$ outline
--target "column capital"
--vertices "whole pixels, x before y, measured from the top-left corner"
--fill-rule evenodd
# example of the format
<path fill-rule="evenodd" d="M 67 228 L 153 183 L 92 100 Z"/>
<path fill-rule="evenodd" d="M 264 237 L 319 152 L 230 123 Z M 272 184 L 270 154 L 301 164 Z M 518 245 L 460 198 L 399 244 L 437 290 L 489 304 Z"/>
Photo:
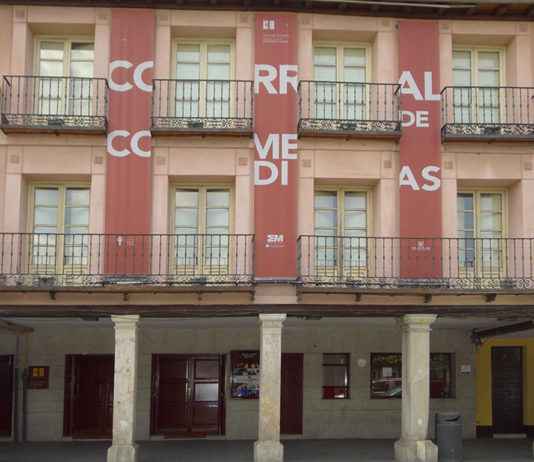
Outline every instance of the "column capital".
<path fill-rule="evenodd" d="M 399 323 L 403 331 L 430 331 L 430 327 L 432 323 L 434 323 L 437 318 L 437 315 L 429 314 L 408 314 L 401 317 Z"/>
<path fill-rule="evenodd" d="M 123 328 L 127 329 L 128 328 L 132 329 L 137 327 L 140 319 L 140 315 L 111 315 L 111 319 L 114 325 L 115 329 Z"/>
<path fill-rule="evenodd" d="M 282 328 L 283 323 L 288 315 L 285 314 L 267 314 L 259 314 L 259 323 L 262 328 Z"/>

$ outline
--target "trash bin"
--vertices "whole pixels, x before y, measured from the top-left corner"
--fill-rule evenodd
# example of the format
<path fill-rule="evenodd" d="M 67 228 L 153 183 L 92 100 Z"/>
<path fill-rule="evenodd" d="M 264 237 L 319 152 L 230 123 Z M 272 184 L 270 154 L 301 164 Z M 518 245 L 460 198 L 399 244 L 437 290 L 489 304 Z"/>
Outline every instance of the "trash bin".
<path fill-rule="evenodd" d="M 436 441 L 439 451 L 439 462 L 463 462 L 463 447 L 462 434 L 463 420 L 461 414 L 457 412 L 436 413 L 436 424 L 435 433 Z"/>

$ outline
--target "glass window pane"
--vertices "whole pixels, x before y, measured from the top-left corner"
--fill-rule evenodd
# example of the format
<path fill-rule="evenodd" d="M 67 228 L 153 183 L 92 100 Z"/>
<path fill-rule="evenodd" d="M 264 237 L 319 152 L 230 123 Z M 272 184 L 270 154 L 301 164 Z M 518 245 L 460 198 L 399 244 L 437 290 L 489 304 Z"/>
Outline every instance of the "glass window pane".
<path fill-rule="evenodd" d="M 209 208 L 214 207 L 229 207 L 229 191 L 225 190 L 209 190 L 207 193 L 207 205 Z"/>
<path fill-rule="evenodd" d="M 66 194 L 66 207 L 77 206 L 89 206 L 89 196 L 90 194 L 89 189 L 67 189 Z"/>
<path fill-rule="evenodd" d="M 453 51 L 453 69 L 464 69 L 471 70 L 471 51 Z"/>
<path fill-rule="evenodd" d="M 498 52 L 490 52 L 482 51 L 478 53 L 478 65 L 479 69 L 499 69 L 500 61 Z"/>
<path fill-rule="evenodd" d="M 211 80 L 230 80 L 230 66 L 227 64 L 208 64 L 208 73 L 207 78 Z"/>
<path fill-rule="evenodd" d="M 452 368 L 452 355 L 444 353 L 432 353 L 430 356 L 430 397 L 435 399 L 444 398 L 453 398 L 453 383 L 454 371 Z"/>
<path fill-rule="evenodd" d="M 329 366 L 323 366 L 323 386 L 329 386 L 344 387 L 348 386 L 348 372 L 347 367 L 343 365 L 337 366 L 327 365 Z"/>
<path fill-rule="evenodd" d="M 177 53 L 177 62 L 182 63 L 200 63 L 200 45 L 196 44 L 191 44 L 189 45 L 183 44 L 178 46 Z"/>
<path fill-rule="evenodd" d="M 352 211 L 348 212 L 345 212 L 345 228 L 358 228 L 365 229 L 367 226 L 367 219 L 365 211 Z"/>
<path fill-rule="evenodd" d="M 346 192 L 344 199 L 345 210 L 366 210 L 366 193 L 350 192 Z"/>
<path fill-rule="evenodd" d="M 501 200 L 502 196 L 499 194 L 495 194 L 483 193 L 480 197 L 481 201 L 480 206 L 481 211 L 494 212 L 498 212 L 502 210 Z"/>
<path fill-rule="evenodd" d="M 177 208 L 176 211 L 176 227 L 181 227 L 194 228 L 196 231 L 197 225 L 197 209 Z"/>
<path fill-rule="evenodd" d="M 177 78 L 187 80 L 196 80 L 200 78 L 200 66 L 201 65 L 197 64 L 177 63 Z"/>
<path fill-rule="evenodd" d="M 349 66 L 354 67 L 365 67 L 366 63 L 365 49 L 351 48 L 344 48 L 343 52 L 344 56 L 344 65 L 345 67 Z"/>
<path fill-rule="evenodd" d="M 218 396 L 219 388 L 218 383 L 196 383 L 195 386 L 195 401 L 218 401 Z"/>
<path fill-rule="evenodd" d="M 470 70 L 461 70 L 455 69 L 453 72 L 453 79 L 454 85 L 461 86 L 471 86 L 471 74 Z M 456 92 L 455 90 L 454 96 L 461 101 L 465 101 L 467 99 L 469 92 Z"/>
<path fill-rule="evenodd" d="M 89 61 L 75 61 L 71 63 L 70 72 L 70 76 L 74 77 L 89 78 L 93 78 L 93 63 Z M 85 90 L 84 94 L 88 95 L 87 87 Z"/>
<path fill-rule="evenodd" d="M 57 208 L 49 207 L 35 207 L 34 218 L 35 225 L 44 226 L 57 226 Z"/>
<path fill-rule="evenodd" d="M 479 71 L 478 82 L 479 86 L 495 87 L 499 86 L 500 80 L 499 71 L 490 70 L 488 71 Z M 481 94 L 488 100 L 488 96 L 493 97 L 495 100 L 498 96 L 498 92 L 494 92 L 491 95 L 487 94 Z"/>
<path fill-rule="evenodd" d="M 331 192 L 319 191 L 315 193 L 315 208 L 333 208 L 333 209 L 337 208 L 337 192 Z"/>
<path fill-rule="evenodd" d="M 394 353 L 390 354 L 371 354 L 371 394 L 372 398 L 400 398 L 402 394 L 402 358 L 401 354 Z"/>
<path fill-rule="evenodd" d="M 194 190 L 176 190 L 176 207 L 198 207 L 198 191 Z"/>
<path fill-rule="evenodd" d="M 343 81 L 348 82 L 366 82 L 365 68 L 345 68 L 344 72 Z M 355 88 L 355 89 L 351 88 L 352 91 L 348 94 L 351 96 L 351 100 L 362 101 L 363 99 L 363 87 Z"/>
<path fill-rule="evenodd" d="M 208 209 L 207 212 L 206 223 L 207 221 L 207 227 L 228 227 L 229 223 L 229 214 L 228 210 L 222 209 Z"/>
<path fill-rule="evenodd" d="M 57 189 L 49 188 L 40 188 L 35 190 L 35 204 L 38 205 L 53 206 L 57 206 L 59 202 L 59 193 Z"/>
<path fill-rule="evenodd" d="M 332 47 L 315 47 L 314 50 L 314 64 L 316 65 L 331 66 L 335 67 L 336 63 L 336 48 Z"/>
<path fill-rule="evenodd" d="M 58 77 L 63 76 L 64 72 L 63 67 L 63 62 L 59 61 L 47 61 L 41 60 L 40 65 L 40 76 L 51 77 Z M 51 83 L 48 81 L 43 89 L 46 90 L 52 85 L 55 83 Z"/>
<path fill-rule="evenodd" d="M 71 60 L 75 60 L 94 61 L 94 43 L 79 43 L 73 42 L 71 45 Z"/>
<path fill-rule="evenodd" d="M 84 208 L 76 207 L 70 207 L 65 209 L 65 225 L 78 225 L 76 226 L 85 225 L 89 225 L 89 208 L 85 207 Z"/>
<path fill-rule="evenodd" d="M 40 47 L 40 58 L 48 60 L 58 60 L 62 61 L 64 57 L 64 50 L 65 46 L 64 42 L 42 41 Z"/>
<path fill-rule="evenodd" d="M 335 210 L 315 210 L 315 228 L 331 228 L 335 229 L 337 226 L 337 215 Z"/>
<path fill-rule="evenodd" d="M 230 45 L 208 45 L 208 63 L 230 63 Z"/>

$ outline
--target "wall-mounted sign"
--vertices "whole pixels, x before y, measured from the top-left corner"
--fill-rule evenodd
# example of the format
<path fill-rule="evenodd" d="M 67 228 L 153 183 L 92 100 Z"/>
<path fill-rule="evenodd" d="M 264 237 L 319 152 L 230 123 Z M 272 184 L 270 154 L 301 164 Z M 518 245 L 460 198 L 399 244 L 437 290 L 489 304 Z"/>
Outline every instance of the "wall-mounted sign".
<path fill-rule="evenodd" d="M 35 390 L 44 389 L 49 389 L 49 366 L 29 366 L 28 371 L 27 388 Z"/>
<path fill-rule="evenodd" d="M 441 151 L 440 120 L 440 80 L 439 45 L 439 22 L 431 20 L 400 20 L 399 25 L 399 52 L 402 116 L 402 136 L 400 142 L 400 171 L 399 175 L 400 197 L 400 235 L 403 239 L 401 243 L 401 277 L 413 277 L 420 278 L 441 277 L 441 243 L 432 238 L 441 237 L 442 230 L 441 213 Z"/>
<path fill-rule="evenodd" d="M 259 399 L 260 362 L 260 355 L 259 351 L 233 351 L 231 354 L 231 397 L 241 399 Z"/>
<path fill-rule="evenodd" d="M 256 154 L 254 163 L 256 251 L 255 256 L 255 271 L 257 279 L 292 279 L 296 278 L 297 182 L 297 137 L 298 91 L 297 15 L 293 14 L 279 14 L 261 13 L 256 16 L 255 49 L 255 79 L 254 83 L 255 101 L 254 142 Z"/>

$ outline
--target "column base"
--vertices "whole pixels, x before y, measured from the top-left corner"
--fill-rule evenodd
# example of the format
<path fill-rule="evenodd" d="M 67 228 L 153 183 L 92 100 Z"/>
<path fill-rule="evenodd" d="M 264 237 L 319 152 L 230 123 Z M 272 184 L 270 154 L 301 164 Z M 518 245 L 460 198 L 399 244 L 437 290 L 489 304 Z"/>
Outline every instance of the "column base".
<path fill-rule="evenodd" d="M 138 446 L 135 444 L 129 445 L 113 445 L 108 449 L 107 456 L 107 462 L 137 462 L 137 450 Z"/>
<path fill-rule="evenodd" d="M 284 449 L 282 444 L 278 441 L 256 441 L 254 444 L 254 462 L 283 462 L 284 458 Z"/>
<path fill-rule="evenodd" d="M 398 462 L 438 462 L 438 448 L 431 440 L 404 440 L 402 439 L 395 442 L 394 448 L 395 452 L 395 460 Z"/>

